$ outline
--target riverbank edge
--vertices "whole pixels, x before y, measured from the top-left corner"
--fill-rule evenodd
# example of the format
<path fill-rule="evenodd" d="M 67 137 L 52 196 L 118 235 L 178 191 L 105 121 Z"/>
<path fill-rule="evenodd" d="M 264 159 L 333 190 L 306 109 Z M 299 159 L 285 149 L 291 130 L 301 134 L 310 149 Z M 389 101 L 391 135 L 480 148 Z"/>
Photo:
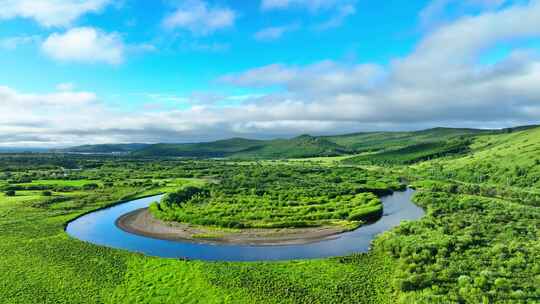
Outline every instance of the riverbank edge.
<path fill-rule="evenodd" d="M 256 229 L 245 229 L 238 232 L 217 232 L 223 234 L 218 237 L 197 237 L 197 234 L 204 235 L 216 234 L 216 231 L 211 229 L 205 230 L 204 227 L 196 227 L 188 224 L 176 223 L 170 223 L 162 221 L 153 217 L 147 208 L 142 208 L 123 215 L 115 221 L 116 226 L 123 231 L 137 235 L 164 240 L 175 241 L 183 241 L 201 244 L 224 245 L 267 246 L 276 246 L 299 245 L 314 243 L 339 237 L 342 234 L 352 230 L 344 227 L 329 226 L 309 228 Z M 169 231 L 167 232 L 155 232 L 155 230 Z M 362 226 L 364 225 L 359 225 L 356 229 Z"/>

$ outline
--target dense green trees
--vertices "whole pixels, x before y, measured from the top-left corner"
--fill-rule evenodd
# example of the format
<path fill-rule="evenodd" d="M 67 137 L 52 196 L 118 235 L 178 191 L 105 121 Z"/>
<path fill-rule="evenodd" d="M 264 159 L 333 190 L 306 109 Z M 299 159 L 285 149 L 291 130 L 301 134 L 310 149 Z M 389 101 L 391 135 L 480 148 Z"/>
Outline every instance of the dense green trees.
<path fill-rule="evenodd" d="M 369 154 L 353 157 L 346 160 L 347 163 L 354 164 L 366 164 L 389 165 L 396 165 L 411 164 L 427 160 L 453 155 L 458 155 L 466 153 L 470 150 L 469 146 L 471 143 L 471 139 L 454 139 L 447 141 L 440 141 L 419 143 L 393 150 L 384 151 L 373 154 Z"/>
<path fill-rule="evenodd" d="M 401 299 L 403 303 L 418 302 L 429 302 L 504 303 L 508 302 L 525 303 L 534 302 L 540 295 L 539 285 L 540 263 L 540 243 L 537 238 L 540 225 L 540 211 L 530 207 L 512 203 L 502 200 L 464 194 L 453 194 L 446 192 L 434 192 L 424 188 L 416 197 L 416 202 L 428 209 L 428 215 L 420 221 L 407 223 L 378 239 L 376 244 L 399 261 L 398 272 L 394 283 L 402 294 Z"/>
<path fill-rule="evenodd" d="M 159 205 L 152 206 L 151 211 L 158 217 L 164 220 L 232 228 L 264 228 L 305 227 L 327 225 L 350 225 L 356 227 L 363 222 L 377 219 L 382 215 L 383 207 L 376 195 L 384 195 L 403 188 L 396 177 L 384 177 L 379 173 L 353 168 L 335 168 L 291 164 L 283 165 L 245 166 L 223 167 L 213 183 L 208 184 L 204 189 L 192 188 L 183 189 L 165 196 Z"/>

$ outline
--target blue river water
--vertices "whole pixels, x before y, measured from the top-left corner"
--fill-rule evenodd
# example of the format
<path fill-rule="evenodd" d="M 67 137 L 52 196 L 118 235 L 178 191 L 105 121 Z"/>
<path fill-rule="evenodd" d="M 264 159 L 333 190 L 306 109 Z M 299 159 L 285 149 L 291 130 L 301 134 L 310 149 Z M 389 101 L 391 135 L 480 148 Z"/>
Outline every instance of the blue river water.
<path fill-rule="evenodd" d="M 356 230 L 338 235 L 334 238 L 308 244 L 273 246 L 221 245 L 164 240 L 132 234 L 122 230 L 116 226 L 116 219 L 125 214 L 140 209 L 148 207 L 151 203 L 159 200 L 162 196 L 156 196 L 135 200 L 87 214 L 69 223 L 65 231 L 70 235 L 75 238 L 98 245 L 138 252 L 152 256 L 171 258 L 183 258 L 214 261 L 260 261 L 322 258 L 348 255 L 354 253 L 365 252 L 369 250 L 371 242 L 377 235 L 399 225 L 401 221 L 418 219 L 424 215 L 424 211 L 410 201 L 414 191 L 409 189 L 403 192 L 396 192 L 391 195 L 383 197 L 384 213 L 382 217 L 374 223 L 363 226 Z"/>

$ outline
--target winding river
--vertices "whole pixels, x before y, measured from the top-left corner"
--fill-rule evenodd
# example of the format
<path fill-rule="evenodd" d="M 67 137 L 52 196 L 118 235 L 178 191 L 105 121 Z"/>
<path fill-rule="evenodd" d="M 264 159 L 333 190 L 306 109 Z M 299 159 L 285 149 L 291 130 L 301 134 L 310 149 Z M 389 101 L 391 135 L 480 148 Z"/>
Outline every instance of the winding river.
<path fill-rule="evenodd" d="M 124 231 L 117 227 L 115 223 L 120 216 L 133 211 L 147 207 L 153 202 L 159 200 L 161 196 L 149 197 L 135 200 L 87 214 L 69 223 L 66 228 L 66 232 L 72 237 L 98 245 L 138 252 L 148 255 L 169 258 L 183 258 L 216 261 L 261 261 L 324 258 L 368 251 L 372 240 L 379 234 L 399 225 L 401 221 L 418 219 L 424 215 L 424 211 L 410 201 L 414 191 L 410 189 L 381 198 L 384 205 L 384 214 L 379 220 L 372 224 L 363 226 L 356 230 L 338 235 L 334 238 L 308 244 L 275 246 L 219 245 L 163 240 L 132 234 Z"/>

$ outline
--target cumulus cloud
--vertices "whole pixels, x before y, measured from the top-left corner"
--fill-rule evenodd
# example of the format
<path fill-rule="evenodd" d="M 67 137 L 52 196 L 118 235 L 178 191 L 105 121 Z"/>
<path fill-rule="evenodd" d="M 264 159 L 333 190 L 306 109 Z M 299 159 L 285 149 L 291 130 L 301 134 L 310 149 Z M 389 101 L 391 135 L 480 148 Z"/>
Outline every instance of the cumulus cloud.
<path fill-rule="evenodd" d="M 189 31 L 194 34 L 199 35 L 207 35 L 223 29 L 228 28 L 233 26 L 237 17 L 236 12 L 229 8 L 225 7 L 211 6 L 203 0 L 188 0 L 179 5 L 173 13 L 167 16 L 163 21 L 163 26 L 169 29 L 181 29 Z"/>
<path fill-rule="evenodd" d="M 424 81 L 433 82 L 457 77 L 456 73 L 463 72 L 464 69 L 470 69 L 478 55 L 500 42 L 510 39 L 519 38 L 530 38 L 540 36 L 540 1 L 534 0 L 526 5 L 517 5 L 500 11 L 490 12 L 473 17 L 466 17 L 438 29 L 423 39 L 412 54 L 405 58 L 395 61 L 396 74 L 403 80 L 410 78 L 417 82 L 419 77 Z M 433 69 L 442 70 L 442 73 L 435 73 Z"/>
<path fill-rule="evenodd" d="M 96 13 L 100 11 L 112 1 L 109 0 L 0 0 L 0 20 L 4 20 L 16 18 L 26 18 L 34 20 L 45 27 L 62 26 L 68 26 L 85 14 L 90 13 Z"/>
<path fill-rule="evenodd" d="M 220 82 L 237 86 L 248 87 L 284 86 L 289 92 L 304 93 L 312 93 L 309 95 L 317 95 L 323 92 L 332 93 L 344 93 L 362 91 L 372 87 L 384 77 L 384 71 L 380 66 L 373 64 L 350 65 L 346 63 L 340 63 L 332 61 L 323 61 L 310 65 L 301 67 L 297 66 L 288 66 L 281 64 L 274 64 L 250 70 L 240 74 L 225 75 L 220 80 Z"/>
<path fill-rule="evenodd" d="M 91 27 L 81 27 L 71 29 L 63 33 L 55 33 L 50 35 L 43 43 L 41 47 L 43 52 L 50 57 L 56 60 L 61 61 L 89 63 L 94 63 L 99 62 L 111 64 L 119 64 L 123 62 L 124 58 L 125 46 L 120 36 L 115 33 L 107 33 Z"/>
<path fill-rule="evenodd" d="M 297 119 L 330 121 L 399 124 L 422 122 L 463 125 L 469 123 L 478 125 L 503 124 L 513 121 L 532 122 L 540 118 L 533 115 L 540 106 L 540 87 L 533 84 L 540 79 L 540 63 L 537 57 L 528 52 L 516 50 L 504 60 L 494 65 L 477 64 L 478 56 L 499 42 L 514 38 L 530 38 L 540 36 L 540 1 L 532 1 L 527 5 L 515 6 L 502 10 L 464 18 L 442 27 L 426 36 L 411 55 L 393 61 L 389 68 L 371 64 L 352 65 L 326 61 L 302 67 L 277 64 L 254 69 L 238 74 L 224 76 L 221 81 L 235 86 L 259 88 L 264 87 L 281 87 L 282 91 L 274 96 L 270 106 L 287 105 L 288 113 L 297 113 Z"/>

